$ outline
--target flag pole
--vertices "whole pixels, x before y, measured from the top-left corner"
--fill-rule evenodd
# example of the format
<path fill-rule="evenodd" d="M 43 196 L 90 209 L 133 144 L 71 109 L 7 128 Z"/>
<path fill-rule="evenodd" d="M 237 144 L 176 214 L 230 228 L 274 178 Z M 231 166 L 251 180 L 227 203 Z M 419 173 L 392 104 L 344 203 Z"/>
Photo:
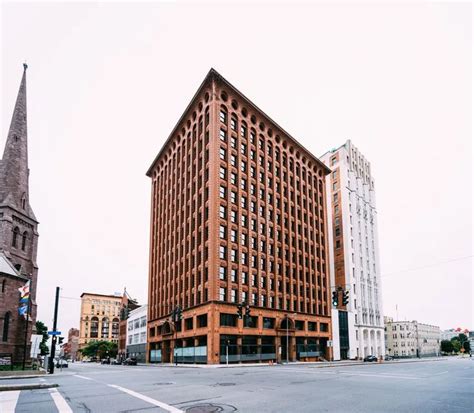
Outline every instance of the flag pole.
<path fill-rule="evenodd" d="M 28 297 L 26 315 L 25 333 L 24 340 L 24 348 L 23 361 L 23 365 L 22 369 L 25 370 L 27 347 L 28 326 L 29 319 L 30 305 L 30 295 L 29 293 Z"/>

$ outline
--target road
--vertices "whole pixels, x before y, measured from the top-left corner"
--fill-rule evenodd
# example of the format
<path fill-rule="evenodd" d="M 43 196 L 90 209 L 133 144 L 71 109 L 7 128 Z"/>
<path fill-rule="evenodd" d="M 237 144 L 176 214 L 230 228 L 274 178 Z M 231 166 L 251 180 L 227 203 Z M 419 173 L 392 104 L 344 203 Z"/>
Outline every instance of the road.
<path fill-rule="evenodd" d="M 20 412 L 48 413 L 91 412 L 97 413 L 118 412 L 170 412 L 174 413 L 241 412 L 404 412 L 474 412 L 474 359 L 451 358 L 438 361 L 374 364 L 325 368 L 318 368 L 313 365 L 297 364 L 278 366 L 219 368 L 201 368 L 138 366 L 112 366 L 84 363 L 70 364 L 69 368 L 52 376 L 44 377 L 43 382 L 58 383 L 60 387 L 56 389 L 46 389 L 0 392 L 0 409 L 1 413 Z M 39 378 L 38 379 L 2 380 L 0 384 L 38 382 Z"/>

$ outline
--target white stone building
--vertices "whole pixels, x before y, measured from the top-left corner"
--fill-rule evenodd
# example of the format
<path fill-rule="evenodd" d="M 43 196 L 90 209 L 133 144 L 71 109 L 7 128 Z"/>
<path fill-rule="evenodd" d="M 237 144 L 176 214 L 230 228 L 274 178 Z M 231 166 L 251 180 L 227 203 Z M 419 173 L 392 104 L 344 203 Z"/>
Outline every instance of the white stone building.
<path fill-rule="evenodd" d="M 148 306 L 146 304 L 130 312 L 127 322 L 127 328 L 126 349 L 127 357 L 133 357 L 137 358 L 137 361 L 143 363 L 146 361 L 147 328 L 147 310 Z"/>
<path fill-rule="evenodd" d="M 406 357 L 421 357 L 438 356 L 440 352 L 441 332 L 439 327 L 431 325 L 420 323 L 416 321 L 393 321 L 393 319 L 386 317 L 385 319 L 386 351 L 388 355 L 401 358 Z"/>
<path fill-rule="evenodd" d="M 338 305 L 333 307 L 332 313 L 333 327 L 333 360 L 362 358 L 368 355 L 383 356 L 385 351 L 378 240 L 377 216 L 374 184 L 370 164 L 352 143 L 349 139 L 344 145 L 323 155 L 320 159 L 333 171 L 326 179 L 328 220 L 333 226 L 328 231 L 328 240 L 331 282 L 331 292 L 338 295 Z M 348 296 L 348 302 L 346 306 L 342 302 L 344 291 Z"/>

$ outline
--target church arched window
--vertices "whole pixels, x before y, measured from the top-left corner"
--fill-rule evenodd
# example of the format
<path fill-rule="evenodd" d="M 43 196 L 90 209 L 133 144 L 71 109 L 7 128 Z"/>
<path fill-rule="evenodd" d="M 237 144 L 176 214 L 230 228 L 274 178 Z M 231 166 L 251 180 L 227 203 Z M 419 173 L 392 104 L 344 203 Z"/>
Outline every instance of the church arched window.
<path fill-rule="evenodd" d="M 21 203 L 22 209 L 26 209 L 26 196 L 25 192 L 22 196 Z"/>
<path fill-rule="evenodd" d="M 18 242 L 18 237 L 20 233 L 20 231 L 18 227 L 15 227 L 13 230 L 12 246 L 15 248 L 17 248 Z"/>
<path fill-rule="evenodd" d="M 26 248 L 26 242 L 28 234 L 27 231 L 24 231 L 22 235 L 22 246 L 21 248 L 24 252 Z"/>
<path fill-rule="evenodd" d="M 2 340 L 2 341 L 6 342 L 8 341 L 8 337 L 10 320 L 10 312 L 7 312 L 4 317 Z"/>

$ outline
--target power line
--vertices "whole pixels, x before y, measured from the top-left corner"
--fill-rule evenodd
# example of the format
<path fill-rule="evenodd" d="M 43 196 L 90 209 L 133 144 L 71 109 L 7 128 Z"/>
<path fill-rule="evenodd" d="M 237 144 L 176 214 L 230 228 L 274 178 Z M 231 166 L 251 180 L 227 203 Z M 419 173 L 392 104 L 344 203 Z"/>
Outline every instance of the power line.
<path fill-rule="evenodd" d="M 72 297 L 60 296 L 61 299 L 65 299 L 76 300 L 81 301 L 81 299 L 79 298 Z"/>
<path fill-rule="evenodd" d="M 422 269 L 428 268 L 440 265 L 447 263 L 463 260 L 467 259 L 471 259 L 474 255 L 471 255 L 463 257 L 455 258 L 448 260 L 419 267 L 403 270 L 398 271 L 381 275 L 381 277 L 385 277 L 397 274 L 408 272 L 416 271 Z"/>

